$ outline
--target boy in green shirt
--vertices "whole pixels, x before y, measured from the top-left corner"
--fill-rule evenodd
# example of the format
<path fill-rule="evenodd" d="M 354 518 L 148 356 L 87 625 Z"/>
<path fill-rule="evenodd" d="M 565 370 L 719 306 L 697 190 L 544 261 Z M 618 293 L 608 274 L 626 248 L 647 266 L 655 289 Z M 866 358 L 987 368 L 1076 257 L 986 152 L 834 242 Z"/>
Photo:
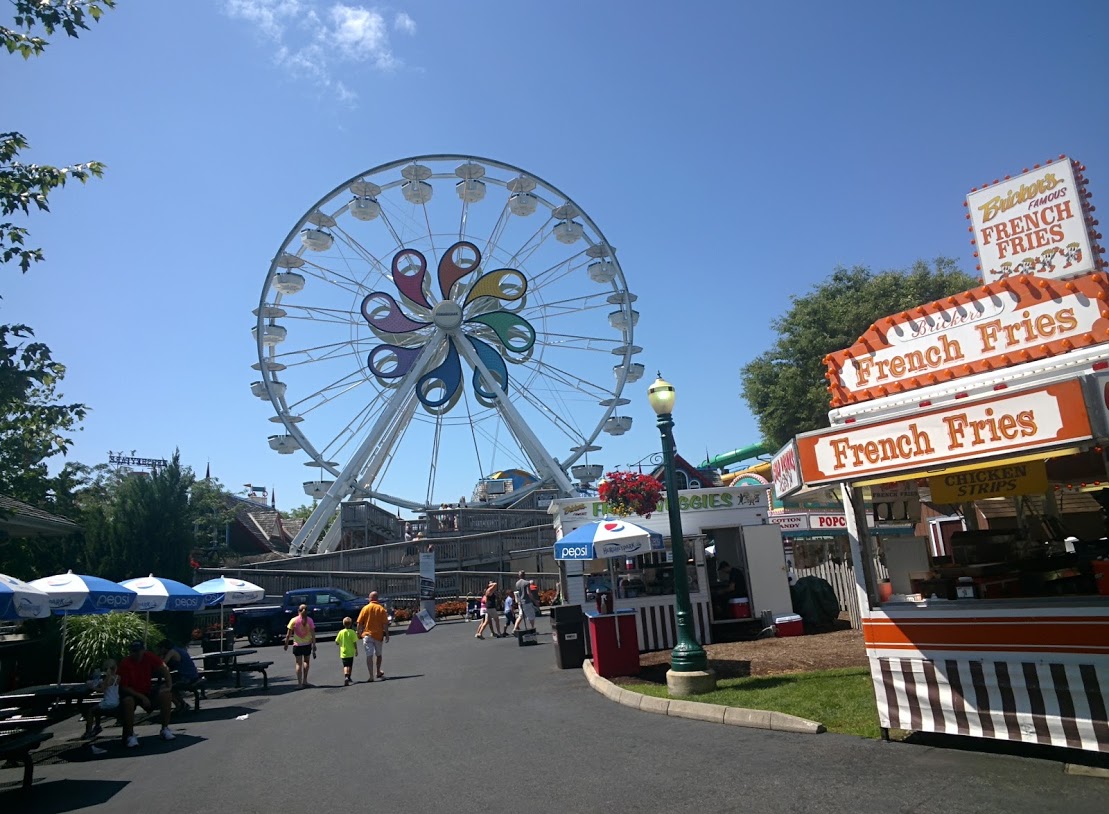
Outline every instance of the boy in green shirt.
<path fill-rule="evenodd" d="M 353 628 L 353 621 L 351 617 L 344 617 L 343 622 L 343 628 L 336 636 L 335 643 L 340 649 L 340 656 L 343 666 L 345 682 L 344 687 L 352 684 L 352 667 L 354 659 L 357 654 L 358 637 Z"/>

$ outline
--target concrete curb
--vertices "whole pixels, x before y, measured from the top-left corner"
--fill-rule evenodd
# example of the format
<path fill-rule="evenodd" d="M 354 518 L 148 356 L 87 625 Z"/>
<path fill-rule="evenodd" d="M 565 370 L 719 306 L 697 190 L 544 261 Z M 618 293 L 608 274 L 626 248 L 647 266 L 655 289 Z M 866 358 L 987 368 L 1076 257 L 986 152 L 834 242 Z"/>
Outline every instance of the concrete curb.
<path fill-rule="evenodd" d="M 819 734 L 827 731 L 823 724 L 783 713 L 771 711 L 740 708 L 680 699 L 659 698 L 627 690 L 598 675 L 590 660 L 585 660 L 582 669 L 586 680 L 594 690 L 617 703 L 646 712 L 728 725 L 805 734 Z"/>

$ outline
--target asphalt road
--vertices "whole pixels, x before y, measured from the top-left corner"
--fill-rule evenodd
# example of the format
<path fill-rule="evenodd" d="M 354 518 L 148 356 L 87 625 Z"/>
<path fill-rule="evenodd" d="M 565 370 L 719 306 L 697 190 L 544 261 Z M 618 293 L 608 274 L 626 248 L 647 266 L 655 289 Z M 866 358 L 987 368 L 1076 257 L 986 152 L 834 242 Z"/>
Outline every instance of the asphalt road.
<path fill-rule="evenodd" d="M 268 693 L 255 684 L 211 698 L 200 711 L 176 720 L 177 740 L 161 742 L 154 723 L 140 726 L 141 748 L 125 751 L 115 739 L 104 743 L 109 753 L 95 758 L 77 739 L 82 727 L 76 718 L 60 725 L 36 769 L 35 789 L 25 798 L 14 791 L 22 773 L 10 769 L 0 772 L 0 813 L 127 812 L 250 814 L 257 812 L 483 812 L 809 812 L 1020 813 L 1106 812 L 1109 780 L 1064 775 L 1061 762 L 866 740 L 829 734 L 810 736 L 745 729 L 642 713 L 611 702 L 590 689 L 579 670 L 558 670 L 543 617 L 539 646 L 522 648 L 513 640 L 474 640 L 475 623 L 448 622 L 421 636 L 395 636 L 386 647 L 386 681 L 367 684 L 364 660 L 355 662 L 356 685 L 343 688 L 337 647 L 322 641 L 308 690 L 293 689 L 292 658 L 279 647 L 263 648 L 256 657 L 275 660 Z"/>

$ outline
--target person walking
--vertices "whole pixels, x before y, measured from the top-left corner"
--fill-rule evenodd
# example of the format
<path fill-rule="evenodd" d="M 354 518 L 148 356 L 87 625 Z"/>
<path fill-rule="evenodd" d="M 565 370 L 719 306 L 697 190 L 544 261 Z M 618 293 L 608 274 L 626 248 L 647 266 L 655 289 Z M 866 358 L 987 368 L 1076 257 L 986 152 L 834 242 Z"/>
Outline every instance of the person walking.
<path fill-rule="evenodd" d="M 482 634 L 487 627 L 491 628 L 493 638 L 502 638 L 497 612 L 498 604 L 498 600 L 495 582 L 490 582 L 483 597 L 484 606 L 486 611 L 479 626 L 475 637 L 480 639 L 484 638 Z"/>
<path fill-rule="evenodd" d="M 344 686 L 349 686 L 352 682 L 352 668 L 354 659 L 357 653 L 358 637 L 353 628 L 353 620 L 350 616 L 343 618 L 343 628 L 336 636 L 335 643 L 340 649 L 340 656 L 344 674 Z"/>
<path fill-rule="evenodd" d="M 316 641 L 314 621 L 308 615 L 307 605 L 300 604 L 297 615 L 292 618 L 288 624 L 283 648 L 287 651 L 292 640 L 293 646 L 293 651 L 298 689 L 308 687 L 308 677 L 310 665 L 310 659 L 316 657 Z"/>
<path fill-rule="evenodd" d="M 368 595 L 369 603 L 360 610 L 357 622 L 357 631 L 363 642 L 369 674 L 368 682 L 372 682 L 376 679 L 386 679 L 382 669 L 383 645 L 389 638 L 387 609 L 379 602 L 379 595 L 375 590 Z M 376 667 L 374 661 L 376 655 Z"/>
<path fill-rule="evenodd" d="M 515 585 L 516 603 L 519 610 L 513 630 L 513 634 L 517 633 L 522 623 L 525 630 L 535 628 L 534 622 L 536 614 L 531 587 L 531 583 L 526 577 L 526 572 L 522 570 L 518 572 L 518 579 Z"/>
<path fill-rule="evenodd" d="M 515 602 L 515 597 L 512 591 L 506 591 L 504 603 L 504 634 L 505 638 L 509 635 L 508 631 L 510 626 L 514 624 L 516 615 Z"/>

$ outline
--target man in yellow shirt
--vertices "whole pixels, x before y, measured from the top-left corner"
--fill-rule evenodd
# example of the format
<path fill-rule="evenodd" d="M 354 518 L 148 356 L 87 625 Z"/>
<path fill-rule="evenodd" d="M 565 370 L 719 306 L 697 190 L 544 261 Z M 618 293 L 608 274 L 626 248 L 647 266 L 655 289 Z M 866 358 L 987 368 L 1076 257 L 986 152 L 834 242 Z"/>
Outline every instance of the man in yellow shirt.
<path fill-rule="evenodd" d="M 388 613 L 386 609 L 378 600 L 378 593 L 374 591 L 369 594 L 369 603 L 360 611 L 357 622 L 358 635 L 363 641 L 369 673 L 369 681 L 374 682 L 375 678 L 385 679 L 385 674 L 381 671 L 382 664 L 383 644 L 389 640 L 388 627 Z M 373 662 L 376 655 L 376 670 Z"/>

